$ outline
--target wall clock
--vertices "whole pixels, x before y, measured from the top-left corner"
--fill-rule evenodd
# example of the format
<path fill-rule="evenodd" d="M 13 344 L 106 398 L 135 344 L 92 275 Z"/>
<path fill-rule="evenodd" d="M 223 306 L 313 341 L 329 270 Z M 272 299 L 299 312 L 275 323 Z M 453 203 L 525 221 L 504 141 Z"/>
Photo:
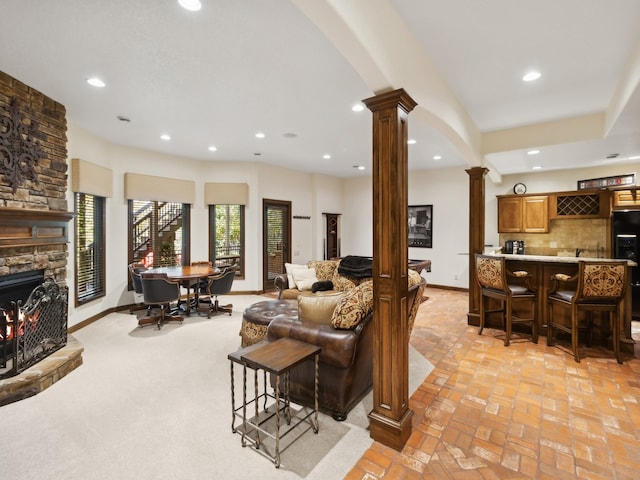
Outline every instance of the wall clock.
<path fill-rule="evenodd" d="M 514 193 L 517 194 L 522 194 L 526 193 L 526 185 L 522 183 L 516 183 L 513 188 Z"/>

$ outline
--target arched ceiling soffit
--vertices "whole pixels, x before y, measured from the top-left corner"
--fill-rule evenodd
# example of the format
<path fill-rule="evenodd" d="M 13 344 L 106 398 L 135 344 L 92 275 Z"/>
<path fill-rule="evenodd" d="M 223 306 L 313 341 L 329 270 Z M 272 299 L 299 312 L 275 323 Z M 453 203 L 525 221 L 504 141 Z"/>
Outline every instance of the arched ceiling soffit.
<path fill-rule="evenodd" d="M 482 165 L 481 145 L 483 136 L 433 64 L 420 47 L 388 0 L 353 0 L 348 2 L 337 0 L 291 0 L 295 5 L 318 27 L 350 63 L 375 94 L 403 87 L 419 105 L 411 113 L 411 118 L 427 123 L 447 138 L 460 153 L 470 167 Z"/>

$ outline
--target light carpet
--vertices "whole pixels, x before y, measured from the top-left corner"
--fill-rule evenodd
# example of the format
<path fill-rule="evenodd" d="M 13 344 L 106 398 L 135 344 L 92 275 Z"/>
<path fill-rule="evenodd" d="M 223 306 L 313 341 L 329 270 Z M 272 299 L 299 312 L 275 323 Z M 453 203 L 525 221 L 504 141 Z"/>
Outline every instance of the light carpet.
<path fill-rule="evenodd" d="M 322 480 L 344 477 L 370 445 L 367 415 L 373 406 L 371 393 L 352 410 L 345 422 L 335 422 L 331 417 L 321 414 L 318 435 L 309 430 L 282 452 L 280 469 L 276 469 L 271 461 L 248 447 L 242 448 L 239 435 L 231 432 L 230 380 L 228 354 L 239 347 L 239 328 L 243 309 L 264 297 L 239 295 L 226 298 L 234 304 L 233 316 L 190 317 L 182 324 L 166 324 L 160 331 L 152 327 L 138 328 L 135 316 L 127 313 L 113 313 L 73 334 L 84 346 L 83 365 L 45 391 L 33 397 L 0 408 L 0 427 L 4 439 L 0 454 L 1 477 L 18 480 L 43 479 L 177 479 L 254 478 L 283 480 L 305 478 Z M 410 392 L 414 392 L 434 366 L 410 347 Z M 237 393 L 241 376 L 239 368 L 236 372 Z"/>

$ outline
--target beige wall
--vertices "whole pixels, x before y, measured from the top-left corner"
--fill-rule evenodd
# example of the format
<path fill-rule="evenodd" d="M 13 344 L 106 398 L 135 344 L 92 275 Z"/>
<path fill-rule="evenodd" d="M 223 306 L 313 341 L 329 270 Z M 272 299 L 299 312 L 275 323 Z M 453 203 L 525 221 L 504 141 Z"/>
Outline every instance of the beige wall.
<path fill-rule="evenodd" d="M 107 243 L 107 260 L 110 267 L 107 273 L 107 297 L 76 309 L 70 308 L 70 326 L 114 306 L 132 303 L 132 294 L 127 289 L 127 204 L 124 198 L 123 177 L 125 172 L 162 174 L 171 178 L 194 180 L 196 184 L 196 198 L 192 210 L 192 259 L 207 258 L 208 228 L 207 208 L 204 204 L 204 183 L 209 182 L 236 182 L 249 184 L 249 202 L 246 208 L 246 279 L 234 283 L 235 291 L 254 291 L 262 289 L 262 198 L 268 198 L 292 201 L 292 214 L 312 217 L 293 221 L 292 258 L 297 264 L 322 257 L 323 233 L 322 212 L 341 213 L 342 254 L 372 255 L 372 193 L 370 176 L 345 179 L 310 174 L 248 162 L 204 162 L 112 145 L 70 123 L 68 133 L 69 158 L 80 158 L 112 169 L 114 177 L 114 197 L 107 201 L 108 234 Z M 467 288 L 469 279 L 468 264 L 468 176 L 463 168 L 410 172 L 408 193 L 410 205 L 433 204 L 433 249 L 410 248 L 409 257 L 432 260 L 432 272 L 424 275 L 430 284 Z M 495 184 L 486 176 L 485 243 L 499 245 L 496 195 L 510 193 L 515 182 L 527 184 L 528 193 L 575 190 L 577 180 L 638 172 L 640 163 L 622 166 L 504 176 L 500 184 Z M 593 248 L 587 243 L 574 247 L 570 241 L 592 226 L 574 223 L 557 231 L 558 249 Z M 525 240 L 530 247 L 541 246 L 546 241 L 544 235 Z M 73 262 L 70 258 L 68 270 L 69 284 L 74 277 Z"/>
<path fill-rule="evenodd" d="M 113 170 L 113 198 L 107 199 L 107 296 L 77 308 L 70 307 L 69 323 L 72 325 L 115 306 L 130 304 L 134 299 L 127 287 L 127 202 L 124 192 L 124 176 L 126 172 L 156 175 L 195 182 L 195 201 L 191 210 L 191 260 L 208 259 L 208 209 L 204 200 L 205 182 L 248 183 L 249 200 L 245 209 L 246 231 L 246 260 L 245 279 L 234 281 L 233 291 L 258 291 L 262 289 L 262 198 L 291 200 L 293 215 L 311 216 L 311 220 L 293 220 L 293 233 L 294 261 L 301 263 L 316 258 L 322 233 L 318 229 L 320 212 L 341 213 L 341 186 L 341 179 L 314 175 L 250 162 L 205 162 L 110 144 L 71 123 L 67 132 L 69 158 L 79 158 Z M 72 258 L 67 269 L 68 282 L 72 284 L 75 274 Z M 73 197 L 70 192 L 68 196 L 71 205 Z M 69 251 L 74 251 L 73 239 Z"/>

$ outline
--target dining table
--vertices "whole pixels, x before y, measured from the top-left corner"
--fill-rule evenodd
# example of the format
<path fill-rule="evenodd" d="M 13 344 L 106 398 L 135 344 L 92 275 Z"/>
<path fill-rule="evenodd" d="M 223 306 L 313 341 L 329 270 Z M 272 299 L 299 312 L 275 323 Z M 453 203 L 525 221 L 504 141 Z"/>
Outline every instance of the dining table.
<path fill-rule="evenodd" d="M 146 270 L 144 273 L 165 274 L 169 280 L 180 282 L 182 286 L 187 289 L 187 297 L 185 309 L 185 314 L 190 315 L 192 303 L 191 296 L 191 289 L 194 289 L 194 299 L 196 310 L 198 306 L 199 285 L 201 280 L 221 272 L 219 268 L 206 265 L 192 265 L 190 266 L 178 266 L 158 267 Z"/>

